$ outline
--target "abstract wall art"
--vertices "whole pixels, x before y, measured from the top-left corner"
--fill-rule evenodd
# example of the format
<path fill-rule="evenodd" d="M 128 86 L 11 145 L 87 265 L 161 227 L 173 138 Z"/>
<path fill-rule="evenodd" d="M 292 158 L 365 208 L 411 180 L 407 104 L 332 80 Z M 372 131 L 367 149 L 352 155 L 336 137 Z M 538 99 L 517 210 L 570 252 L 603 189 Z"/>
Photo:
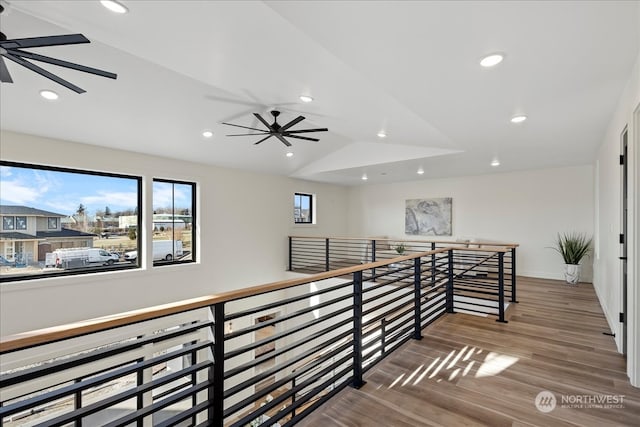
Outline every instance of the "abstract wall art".
<path fill-rule="evenodd" d="M 447 236 L 452 236 L 452 198 L 431 198 L 429 199 L 410 199 L 406 200 L 405 218 L 405 233 L 412 235 Z"/>

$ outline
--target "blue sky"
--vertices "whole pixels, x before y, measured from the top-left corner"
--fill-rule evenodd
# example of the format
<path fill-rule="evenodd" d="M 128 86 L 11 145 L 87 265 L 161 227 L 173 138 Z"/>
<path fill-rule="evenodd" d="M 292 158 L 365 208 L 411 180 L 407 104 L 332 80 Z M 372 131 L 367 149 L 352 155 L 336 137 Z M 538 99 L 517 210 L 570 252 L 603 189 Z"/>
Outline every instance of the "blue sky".
<path fill-rule="evenodd" d="M 81 203 L 86 207 L 89 215 L 94 215 L 96 210 L 104 210 L 107 205 L 113 212 L 137 207 L 137 184 L 135 179 L 130 179 L 109 177 L 6 166 L 0 166 L 0 204 L 9 205 L 20 205 L 49 211 L 66 215 L 74 214 Z"/>

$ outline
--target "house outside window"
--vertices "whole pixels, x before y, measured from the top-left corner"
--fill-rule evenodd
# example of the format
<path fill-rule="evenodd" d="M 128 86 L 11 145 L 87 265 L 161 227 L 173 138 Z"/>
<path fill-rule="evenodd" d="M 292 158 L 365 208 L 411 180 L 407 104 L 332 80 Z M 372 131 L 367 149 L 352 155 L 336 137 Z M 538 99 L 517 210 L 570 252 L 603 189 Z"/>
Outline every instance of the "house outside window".
<path fill-rule="evenodd" d="M 314 217 L 314 197 L 312 194 L 298 193 L 294 193 L 294 222 L 297 224 L 315 224 Z"/>
<path fill-rule="evenodd" d="M 183 182 L 174 180 L 157 178 L 153 180 L 153 228 L 152 232 L 153 238 L 152 246 L 153 256 L 153 266 L 194 262 L 196 258 L 196 243 L 195 239 L 196 233 L 196 202 L 195 197 L 196 184 L 192 182 Z"/>
<path fill-rule="evenodd" d="M 142 181 L 140 177 L 100 172 L 0 161 L 0 215 L 2 223 L 0 230 L 0 282 L 25 280 L 53 276 L 86 274 L 108 270 L 127 269 L 138 267 L 138 263 L 125 262 L 122 255 L 125 251 L 139 248 L 139 237 L 134 233 L 131 237 L 126 230 L 113 229 L 113 235 L 108 239 L 101 239 L 102 223 L 95 219 L 104 217 L 99 212 L 109 210 L 116 216 L 128 214 L 135 215 L 137 219 L 136 224 L 142 223 L 140 214 Z M 28 206 L 21 195 L 26 193 L 30 195 Z"/>

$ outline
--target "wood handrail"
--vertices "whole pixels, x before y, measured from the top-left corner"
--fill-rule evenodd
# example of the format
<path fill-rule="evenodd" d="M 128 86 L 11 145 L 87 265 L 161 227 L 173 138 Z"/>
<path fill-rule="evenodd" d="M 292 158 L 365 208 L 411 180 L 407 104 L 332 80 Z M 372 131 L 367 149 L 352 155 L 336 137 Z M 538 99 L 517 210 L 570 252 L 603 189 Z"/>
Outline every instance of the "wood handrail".
<path fill-rule="evenodd" d="M 495 242 L 484 242 L 480 241 L 466 242 L 458 242 L 454 240 L 412 240 L 388 238 L 372 237 L 347 237 L 325 236 L 289 236 L 290 238 L 322 240 L 330 239 L 345 240 L 369 241 L 373 240 L 387 242 L 421 243 L 438 243 L 458 245 L 468 244 L 475 245 L 500 246 L 511 248 L 515 248 L 519 247 L 519 243 Z"/>
<path fill-rule="evenodd" d="M 107 330 L 201 308 L 220 303 L 227 302 L 251 296 L 285 289 L 307 283 L 345 275 L 358 271 L 381 267 L 393 263 L 449 251 L 448 247 L 432 251 L 426 251 L 370 263 L 334 270 L 300 278 L 284 280 L 237 290 L 216 294 L 130 311 L 47 328 L 24 332 L 0 338 L 0 354 L 16 351 L 35 346 Z"/>

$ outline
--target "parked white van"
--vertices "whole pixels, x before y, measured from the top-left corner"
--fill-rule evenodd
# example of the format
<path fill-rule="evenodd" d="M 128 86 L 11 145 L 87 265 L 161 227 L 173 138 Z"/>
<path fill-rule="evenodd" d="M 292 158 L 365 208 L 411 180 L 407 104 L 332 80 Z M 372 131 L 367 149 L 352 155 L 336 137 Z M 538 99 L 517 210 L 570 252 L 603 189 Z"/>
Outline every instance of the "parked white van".
<path fill-rule="evenodd" d="M 70 248 L 66 249 L 58 249 L 52 252 L 50 257 L 47 255 L 48 263 L 59 268 L 70 268 L 86 266 L 90 264 L 111 265 L 119 261 L 119 255 L 110 253 L 103 249 L 99 248 Z"/>
<path fill-rule="evenodd" d="M 153 261 L 165 260 L 166 261 L 171 261 L 175 258 L 183 257 L 183 246 L 181 240 L 153 240 Z M 137 249 L 136 251 L 132 251 L 124 253 L 124 259 L 133 262 L 135 262 L 137 258 Z"/>

